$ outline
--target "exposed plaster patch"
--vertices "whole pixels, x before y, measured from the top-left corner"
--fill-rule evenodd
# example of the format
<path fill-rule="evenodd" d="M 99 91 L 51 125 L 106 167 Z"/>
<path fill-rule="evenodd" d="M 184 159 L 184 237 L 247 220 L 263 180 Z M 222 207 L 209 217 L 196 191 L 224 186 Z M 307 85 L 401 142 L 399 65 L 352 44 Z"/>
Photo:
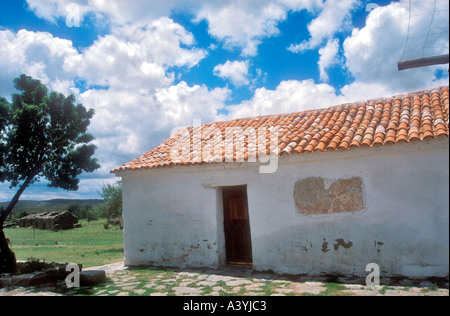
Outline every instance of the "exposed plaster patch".
<path fill-rule="evenodd" d="M 328 244 L 329 244 L 326 240 L 325 238 L 324 241 L 322 245 L 322 249 L 321 247 L 322 252 L 326 253 L 327 252 L 331 250 L 328 248 Z"/>
<path fill-rule="evenodd" d="M 348 249 L 352 247 L 353 246 L 353 242 L 350 241 L 346 242 L 345 243 L 344 239 L 336 239 L 336 244 L 332 245 L 334 246 L 334 250 L 337 251 L 339 248 L 341 246 L 346 249 Z"/>
<path fill-rule="evenodd" d="M 305 215 L 327 214 L 350 213 L 360 211 L 364 209 L 364 203 L 363 182 L 360 177 L 356 177 L 349 179 L 342 179 L 334 182 L 318 177 L 313 177 L 297 181 L 294 188 L 294 198 L 299 213 Z"/>
<path fill-rule="evenodd" d="M 381 252 L 381 248 L 379 248 L 385 244 L 382 242 L 374 241 L 374 245 L 376 248 L 376 249 L 379 256 Z"/>

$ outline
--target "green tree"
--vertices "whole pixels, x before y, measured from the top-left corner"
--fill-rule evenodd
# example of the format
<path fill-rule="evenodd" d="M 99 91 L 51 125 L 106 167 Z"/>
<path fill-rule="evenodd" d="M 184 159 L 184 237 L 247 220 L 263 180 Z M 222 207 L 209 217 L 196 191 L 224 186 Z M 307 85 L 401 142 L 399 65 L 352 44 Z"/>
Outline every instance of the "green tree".
<path fill-rule="evenodd" d="M 67 210 L 69 212 L 73 215 L 74 215 L 79 219 L 87 219 L 89 222 L 98 219 L 97 213 L 93 207 L 91 206 L 93 205 L 89 205 L 71 204 Z"/>
<path fill-rule="evenodd" d="M 105 202 L 103 205 L 103 211 L 104 215 L 107 219 L 118 218 L 122 216 L 122 181 L 118 181 L 114 184 L 107 184 L 103 185 L 102 190 L 99 194 L 103 198 Z"/>
<path fill-rule="evenodd" d="M 97 147 L 91 143 L 94 138 L 87 130 L 95 111 L 87 110 L 82 104 L 75 104 L 75 97 L 71 95 L 67 97 L 60 93 L 50 91 L 38 80 L 23 74 L 14 80 L 15 87 L 20 93 L 13 95 L 11 104 L 1 99 L 0 116 L 0 158 L 0 182 L 9 182 L 11 189 L 18 189 L 6 209 L 1 209 L 0 220 L 0 269 L 7 271 L 14 271 L 16 262 L 14 254 L 9 248 L 3 230 L 3 225 L 7 217 L 11 213 L 25 189 L 42 179 L 47 179 L 49 187 L 60 188 L 69 191 L 78 191 L 79 181 L 78 176 L 84 172 L 92 172 L 101 167 L 93 156 Z"/>

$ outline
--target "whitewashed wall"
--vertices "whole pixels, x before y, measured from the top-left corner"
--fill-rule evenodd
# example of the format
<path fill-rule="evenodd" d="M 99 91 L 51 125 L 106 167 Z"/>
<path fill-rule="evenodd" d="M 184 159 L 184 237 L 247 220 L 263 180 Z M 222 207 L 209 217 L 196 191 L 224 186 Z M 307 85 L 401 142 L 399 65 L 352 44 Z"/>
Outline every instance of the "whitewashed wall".
<path fill-rule="evenodd" d="M 184 267 L 219 267 L 225 263 L 222 205 L 220 187 L 247 184 L 254 265 L 255 269 L 294 274 L 331 274 L 365 276 L 367 263 L 378 263 L 384 276 L 400 275 L 413 277 L 448 276 L 449 260 L 449 145 L 448 137 L 437 140 L 383 146 L 376 148 L 364 148 L 341 152 L 332 152 L 285 156 L 280 158 L 278 171 L 273 174 L 260 174 L 256 164 L 229 164 L 180 167 L 147 171 L 124 172 L 117 175 L 123 178 L 124 232 L 125 264 L 130 265 L 146 265 Z M 296 181 L 311 177 L 320 177 L 330 180 L 336 180 L 360 177 L 363 181 L 365 208 L 360 212 L 325 215 L 302 215 L 297 212 L 293 194 Z"/>

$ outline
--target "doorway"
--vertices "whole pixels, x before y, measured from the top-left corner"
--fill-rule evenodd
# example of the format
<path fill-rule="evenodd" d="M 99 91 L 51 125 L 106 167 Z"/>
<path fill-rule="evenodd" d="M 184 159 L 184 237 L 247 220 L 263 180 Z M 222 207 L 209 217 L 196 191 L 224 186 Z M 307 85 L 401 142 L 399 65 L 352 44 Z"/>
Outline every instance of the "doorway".
<path fill-rule="evenodd" d="M 235 187 L 226 187 L 222 188 L 223 198 L 224 222 L 225 243 L 226 255 L 226 264 L 252 265 L 253 261 L 252 254 L 252 249 L 250 225 L 248 209 L 247 188 L 246 186 L 237 186 Z"/>

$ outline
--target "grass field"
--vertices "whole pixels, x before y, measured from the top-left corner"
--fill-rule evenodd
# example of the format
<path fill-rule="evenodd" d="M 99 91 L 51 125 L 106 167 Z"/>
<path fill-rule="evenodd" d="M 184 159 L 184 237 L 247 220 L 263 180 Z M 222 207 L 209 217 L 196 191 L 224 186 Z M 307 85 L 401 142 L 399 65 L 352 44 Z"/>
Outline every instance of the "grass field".
<path fill-rule="evenodd" d="M 15 252 L 17 260 L 25 260 L 32 258 L 53 262 L 72 263 L 82 264 L 84 268 L 98 266 L 110 263 L 119 262 L 123 260 L 123 232 L 116 226 L 112 226 L 108 229 L 105 229 L 106 219 L 89 222 L 85 221 L 79 221 L 83 227 L 66 231 L 49 231 L 37 230 L 30 228 L 15 228 L 5 229 L 6 237 L 11 240 L 11 249 Z"/>

